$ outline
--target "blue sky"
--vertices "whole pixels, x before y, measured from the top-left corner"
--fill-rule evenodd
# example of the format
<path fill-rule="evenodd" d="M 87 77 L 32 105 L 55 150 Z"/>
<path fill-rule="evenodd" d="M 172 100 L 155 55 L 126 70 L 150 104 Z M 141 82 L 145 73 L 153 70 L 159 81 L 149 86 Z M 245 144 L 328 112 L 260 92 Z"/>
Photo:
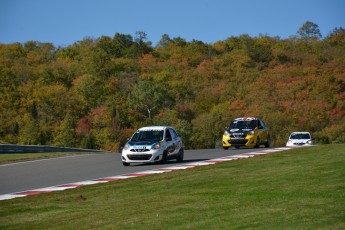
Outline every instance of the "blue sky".
<path fill-rule="evenodd" d="M 160 0 L 0 0 L 0 43 L 7 44 L 18 42 L 22 43 L 29 41 L 49 42 L 57 46 L 68 46 L 87 37 L 97 38 L 103 35 L 113 37 L 116 32 L 135 36 L 136 31 L 144 31 L 147 35 L 147 39 L 155 45 L 161 38 L 163 34 L 168 34 L 172 38 L 180 36 L 188 41 L 195 39 L 208 43 L 224 40 L 231 36 L 238 36 L 242 34 L 247 34 L 253 37 L 261 35 L 278 36 L 283 39 L 295 35 L 299 28 L 308 20 L 318 25 L 322 35 L 326 36 L 336 27 L 345 28 L 345 0 L 287 0 L 283 1 L 275 0 L 172 0 L 168 1 Z"/>

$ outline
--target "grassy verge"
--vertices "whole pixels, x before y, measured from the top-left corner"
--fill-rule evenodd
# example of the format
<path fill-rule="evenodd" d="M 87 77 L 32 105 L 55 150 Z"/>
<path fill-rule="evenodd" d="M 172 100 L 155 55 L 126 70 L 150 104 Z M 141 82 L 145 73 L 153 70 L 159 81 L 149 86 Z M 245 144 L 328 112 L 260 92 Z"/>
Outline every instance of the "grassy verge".
<path fill-rule="evenodd" d="M 0 164 L 16 162 L 21 161 L 34 160 L 48 158 L 65 156 L 69 155 L 82 154 L 89 154 L 93 152 L 42 152 L 40 153 L 18 153 L 4 154 L 0 154 Z"/>
<path fill-rule="evenodd" d="M 0 229 L 146 229 L 331 229 L 345 229 L 345 145 L 327 145 L 315 147 L 304 148 L 274 153 L 270 155 L 241 160 L 227 162 L 185 170 L 83 187 L 75 189 L 10 200 L 0 201 Z"/>

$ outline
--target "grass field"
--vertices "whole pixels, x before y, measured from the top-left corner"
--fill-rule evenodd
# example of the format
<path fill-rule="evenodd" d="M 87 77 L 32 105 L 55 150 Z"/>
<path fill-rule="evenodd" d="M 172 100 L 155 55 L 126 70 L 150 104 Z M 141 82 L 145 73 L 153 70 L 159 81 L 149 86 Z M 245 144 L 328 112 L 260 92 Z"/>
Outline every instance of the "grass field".
<path fill-rule="evenodd" d="M 187 229 L 345 229 L 345 145 L 324 145 L 310 148 L 302 148 L 279 152 L 264 156 L 226 162 L 184 170 L 82 187 L 75 189 L 0 201 L 0 229 Z"/>

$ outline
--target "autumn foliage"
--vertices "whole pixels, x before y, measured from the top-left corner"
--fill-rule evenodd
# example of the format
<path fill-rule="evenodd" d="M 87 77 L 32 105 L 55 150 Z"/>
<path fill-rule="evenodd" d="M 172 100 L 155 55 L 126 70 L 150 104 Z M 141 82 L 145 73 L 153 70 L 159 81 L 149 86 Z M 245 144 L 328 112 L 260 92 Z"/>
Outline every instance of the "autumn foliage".
<path fill-rule="evenodd" d="M 154 47 L 146 39 L 146 34 L 140 31 L 135 38 L 130 35 L 116 33 L 113 38 L 105 36 L 96 39 L 86 38 L 66 47 L 55 47 L 51 44 L 29 41 L 24 44 L 0 44 L 0 143 L 38 144 L 103 149 L 117 151 L 136 128 L 146 125 L 170 125 L 176 128 L 184 140 L 186 148 L 213 148 L 219 143 L 225 126 L 235 117 L 246 116 L 260 116 L 270 129 L 273 145 L 283 145 L 292 131 L 311 131 L 319 143 L 345 143 L 345 30 L 337 29 L 321 40 L 319 36 L 293 36 L 287 39 L 266 36 L 252 37 L 244 35 L 209 44 L 197 40 L 187 41 L 181 37 L 173 38 L 163 34 L 161 41 Z"/>

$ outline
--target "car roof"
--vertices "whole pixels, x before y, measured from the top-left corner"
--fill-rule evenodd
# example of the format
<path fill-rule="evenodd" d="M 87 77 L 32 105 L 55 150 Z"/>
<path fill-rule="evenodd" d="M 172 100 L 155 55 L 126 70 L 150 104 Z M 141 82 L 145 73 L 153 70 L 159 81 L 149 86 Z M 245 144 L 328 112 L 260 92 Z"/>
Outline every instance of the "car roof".
<path fill-rule="evenodd" d="M 259 118 L 255 117 L 240 117 L 233 120 L 238 121 L 248 121 L 255 120 L 259 120 Z"/>
<path fill-rule="evenodd" d="M 291 135 L 294 134 L 310 134 L 310 132 L 292 132 Z"/>
<path fill-rule="evenodd" d="M 154 130 L 163 130 L 167 128 L 171 128 L 173 127 L 165 126 L 146 126 L 148 127 L 143 127 L 137 130 L 143 131 Z"/>

